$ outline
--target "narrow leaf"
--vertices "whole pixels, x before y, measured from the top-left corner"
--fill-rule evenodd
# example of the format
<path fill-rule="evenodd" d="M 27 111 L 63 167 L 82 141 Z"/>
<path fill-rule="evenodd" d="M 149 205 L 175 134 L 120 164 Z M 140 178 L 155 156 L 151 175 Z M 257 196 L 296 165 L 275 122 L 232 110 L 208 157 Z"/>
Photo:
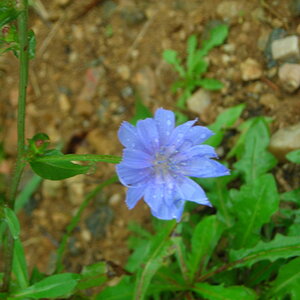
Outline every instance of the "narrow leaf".
<path fill-rule="evenodd" d="M 205 283 L 196 283 L 194 289 L 192 290 L 206 299 L 211 300 L 236 300 L 240 299 L 247 300 L 253 300 L 257 299 L 257 297 L 254 291 L 248 288 L 241 286 L 235 286 L 225 287 L 221 285 L 212 285 Z"/>
<path fill-rule="evenodd" d="M 168 221 L 165 225 L 161 230 L 154 238 L 151 242 L 151 245 L 149 253 L 145 260 L 143 267 L 139 270 L 137 274 L 137 278 L 134 291 L 134 299 L 138 299 L 140 300 L 144 299 L 147 290 L 152 278 L 158 269 L 160 268 L 164 258 L 172 254 L 169 250 L 170 246 L 171 246 L 171 242 L 169 238 L 170 234 L 172 233 L 176 226 L 176 221 Z"/>
<path fill-rule="evenodd" d="M 285 265 L 281 267 L 281 268 L 277 277 L 271 284 L 272 287 L 268 294 L 269 295 L 273 298 L 272 296 L 279 297 L 288 296 L 286 295 L 290 294 L 292 300 L 296 300 L 300 299 L 300 257 L 292 260 Z"/>
<path fill-rule="evenodd" d="M 45 298 L 50 298 L 65 297 L 69 295 L 73 290 L 76 287 L 77 283 L 81 276 L 78 274 L 66 273 L 62 273 L 64 274 L 59 274 L 50 276 L 42 280 L 27 288 L 17 292 L 13 293 L 14 298 L 19 299 L 32 298 L 36 299 Z"/>
<path fill-rule="evenodd" d="M 200 275 L 205 269 L 210 258 L 219 240 L 224 229 L 224 226 L 218 221 L 216 216 L 215 215 L 204 218 L 201 222 L 200 221 L 194 230 L 191 243 L 192 243 L 192 248 L 190 256 L 188 261 L 188 265 L 190 272 L 190 277 L 193 281 L 196 275 Z"/>
<path fill-rule="evenodd" d="M 5 219 L 7 223 L 11 233 L 14 239 L 18 239 L 20 232 L 20 225 L 17 217 L 14 211 L 7 207 L 4 208 Z"/>
<path fill-rule="evenodd" d="M 20 240 L 16 239 L 14 244 L 14 248 L 13 267 L 13 272 L 15 275 L 17 279 L 19 287 L 23 289 L 27 287 L 29 283 L 28 270 L 25 256 L 23 246 Z"/>
<path fill-rule="evenodd" d="M 223 83 L 216 79 L 210 78 L 205 78 L 197 81 L 198 85 L 199 85 L 203 88 L 209 90 L 219 90 L 223 88 Z"/>
<path fill-rule="evenodd" d="M 230 254 L 230 261 L 233 262 L 232 265 L 233 268 L 244 266 L 250 267 L 255 263 L 259 261 L 266 260 L 274 261 L 280 258 L 287 258 L 300 255 L 300 241 L 298 236 L 285 236 L 277 234 L 274 240 L 268 243 L 261 241 L 254 247 L 249 249 L 231 250 L 229 254 Z"/>
<path fill-rule="evenodd" d="M 183 67 L 181 65 L 180 59 L 176 56 L 178 55 L 176 51 L 174 50 L 172 50 L 168 49 L 170 50 L 165 50 L 163 53 L 163 59 L 168 63 L 172 65 L 178 73 L 179 73 L 180 77 L 184 78 L 185 76 L 185 71 Z"/>

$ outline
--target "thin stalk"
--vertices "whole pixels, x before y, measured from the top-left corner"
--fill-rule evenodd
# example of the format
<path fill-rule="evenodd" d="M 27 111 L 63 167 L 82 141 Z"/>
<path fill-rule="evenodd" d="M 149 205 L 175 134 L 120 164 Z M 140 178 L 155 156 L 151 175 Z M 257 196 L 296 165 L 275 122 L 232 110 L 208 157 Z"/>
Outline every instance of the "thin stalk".
<path fill-rule="evenodd" d="M 63 263 L 63 258 L 68 240 L 71 234 L 78 224 L 80 220 L 82 214 L 85 209 L 89 204 L 90 202 L 104 187 L 109 185 L 118 181 L 118 180 L 117 176 L 114 176 L 98 185 L 95 189 L 88 193 L 84 200 L 81 204 L 76 213 L 73 217 L 70 223 L 67 227 L 66 232 L 63 236 L 61 242 L 57 251 L 57 255 L 56 268 L 55 273 L 60 273 L 63 269 L 64 267 L 62 261 Z"/>
<path fill-rule="evenodd" d="M 16 165 L 13 176 L 8 199 L 6 204 L 12 209 L 14 209 L 15 201 L 19 183 L 25 164 L 24 160 L 25 142 L 25 118 L 26 98 L 26 94 L 28 79 L 28 7 L 28 0 L 22 0 L 16 4 L 18 4 L 18 8 L 20 12 L 17 19 L 18 25 L 18 33 L 20 48 L 20 55 L 19 62 L 20 66 L 19 77 L 19 86 L 18 109 L 17 123 L 18 145 L 18 151 Z M 8 232 L 8 237 L 4 255 L 4 275 L 2 289 L 3 292 L 8 292 L 10 284 L 13 259 L 14 240 L 9 230 Z"/>
<path fill-rule="evenodd" d="M 35 163 L 36 162 L 47 162 L 68 161 L 86 161 L 101 162 L 105 162 L 117 164 L 121 162 L 122 158 L 118 156 L 108 155 L 102 155 L 86 154 L 80 155 L 82 154 L 67 154 L 65 155 L 49 155 L 34 158 Z"/>

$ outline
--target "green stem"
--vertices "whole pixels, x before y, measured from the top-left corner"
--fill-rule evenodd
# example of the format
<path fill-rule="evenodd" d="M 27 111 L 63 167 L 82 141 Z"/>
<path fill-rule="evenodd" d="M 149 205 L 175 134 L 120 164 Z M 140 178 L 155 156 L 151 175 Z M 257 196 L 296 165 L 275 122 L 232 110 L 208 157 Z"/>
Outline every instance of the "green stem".
<path fill-rule="evenodd" d="M 63 257 L 68 240 L 71 234 L 77 225 L 85 208 L 89 205 L 90 202 L 97 194 L 101 190 L 106 186 L 107 186 L 118 181 L 118 180 L 117 176 L 114 176 L 100 184 L 94 189 L 89 193 L 87 195 L 76 213 L 73 217 L 70 223 L 67 227 L 66 232 L 63 236 L 59 247 L 57 251 L 57 253 L 56 268 L 55 273 L 60 273 L 63 269 L 64 267 L 62 261 L 63 261 Z"/>
<path fill-rule="evenodd" d="M 86 161 L 101 162 L 105 162 L 117 164 L 121 162 L 122 158 L 118 156 L 106 155 L 101 155 L 85 154 L 81 155 L 73 154 L 68 154 L 64 155 L 52 155 L 33 158 L 35 162 L 45 162 L 66 161 Z"/>
<path fill-rule="evenodd" d="M 14 209 L 15 201 L 18 187 L 25 164 L 24 158 L 25 144 L 25 118 L 26 98 L 26 94 L 28 78 L 28 24 L 28 0 L 21 0 L 18 8 L 20 12 L 18 18 L 18 33 L 20 49 L 20 58 L 19 63 L 20 67 L 19 76 L 19 86 L 18 109 L 17 123 L 18 143 L 18 149 L 16 165 L 13 176 L 8 199 L 6 204 L 12 209 Z M 4 275 L 2 289 L 2 291 L 7 292 L 9 291 L 11 276 L 13 257 L 14 240 L 9 230 L 8 232 L 8 238 L 4 256 L 5 256 Z"/>

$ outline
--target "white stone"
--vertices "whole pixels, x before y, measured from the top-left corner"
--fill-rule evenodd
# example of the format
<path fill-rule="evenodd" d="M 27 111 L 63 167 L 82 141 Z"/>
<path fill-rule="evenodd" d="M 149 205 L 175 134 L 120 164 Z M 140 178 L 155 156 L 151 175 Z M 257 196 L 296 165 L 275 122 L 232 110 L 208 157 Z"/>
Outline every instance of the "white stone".
<path fill-rule="evenodd" d="M 263 74 L 261 65 L 255 60 L 251 58 L 247 58 L 246 60 L 242 62 L 240 68 L 241 68 L 241 72 L 242 78 L 244 81 L 249 81 L 259 79 L 262 75 Z"/>
<path fill-rule="evenodd" d="M 243 3 L 241 3 L 237 1 L 232 1 L 228 0 L 230 1 L 222 1 L 217 7 L 217 14 L 224 19 L 229 19 L 237 17 L 239 17 L 241 13 L 243 10 Z"/>
<path fill-rule="evenodd" d="M 204 113 L 211 103 L 211 97 L 209 92 L 203 89 L 200 89 L 194 93 L 187 101 L 187 106 L 190 111 L 196 113 L 200 115 Z"/>
<path fill-rule="evenodd" d="M 270 142 L 269 149 L 280 161 L 285 161 L 286 159 L 285 157 L 288 152 L 295 150 L 300 148 L 300 123 L 295 124 L 295 125 L 280 129 L 272 135 Z"/>
<path fill-rule="evenodd" d="M 280 66 L 278 74 L 281 83 L 283 88 L 289 92 L 293 92 L 299 88 L 300 84 L 300 64 L 293 64 L 287 63 L 281 66 Z"/>
<path fill-rule="evenodd" d="M 272 55 L 274 60 L 280 60 L 290 58 L 299 58 L 300 54 L 299 47 L 299 40 L 297 36 L 293 35 L 281 39 L 275 40 L 273 41 L 271 45 Z"/>

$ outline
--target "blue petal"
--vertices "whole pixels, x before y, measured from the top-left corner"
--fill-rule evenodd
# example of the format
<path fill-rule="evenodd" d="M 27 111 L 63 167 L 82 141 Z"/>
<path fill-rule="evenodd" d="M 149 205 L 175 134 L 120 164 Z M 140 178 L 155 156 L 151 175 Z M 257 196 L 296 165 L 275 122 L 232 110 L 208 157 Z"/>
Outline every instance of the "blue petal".
<path fill-rule="evenodd" d="M 125 121 L 124 121 L 120 127 L 118 133 L 118 135 L 119 139 L 123 146 L 127 147 L 129 149 L 138 149 L 143 150 L 145 149 L 144 146 L 139 139 L 138 135 L 137 130 L 134 126 L 129 123 Z"/>
<path fill-rule="evenodd" d="M 138 121 L 137 124 L 137 132 L 140 140 L 144 146 L 147 152 L 152 154 L 159 149 L 159 137 L 155 121 L 150 118 L 146 118 L 148 119 Z"/>
<path fill-rule="evenodd" d="M 134 169 L 141 169 L 145 168 L 150 167 L 153 165 L 153 158 L 148 154 L 142 151 L 138 150 L 134 150 L 124 149 L 123 152 L 123 157 L 122 162 L 124 165 L 128 165 L 130 167 Z"/>
<path fill-rule="evenodd" d="M 157 126 L 161 145 L 165 145 L 167 142 L 174 128 L 175 124 L 175 116 L 173 112 L 171 111 L 160 108 L 161 109 L 157 109 L 156 113 L 154 118 Z"/>
<path fill-rule="evenodd" d="M 173 157 L 172 162 L 175 163 L 179 163 L 183 161 L 189 160 L 193 160 L 196 156 L 198 157 L 215 158 L 218 156 L 217 155 L 213 147 L 212 147 L 208 145 L 197 145 L 188 148 L 184 151 L 181 151 L 181 150 Z M 190 162 L 193 163 L 193 161 Z"/>
<path fill-rule="evenodd" d="M 205 127 L 201 126 L 193 126 L 193 127 L 189 129 L 189 130 L 186 134 L 185 139 L 190 141 L 195 145 L 203 143 L 205 141 L 214 134 L 211 130 Z"/>
<path fill-rule="evenodd" d="M 181 166 L 181 171 L 183 175 L 194 177 L 201 177 L 205 178 L 210 177 L 216 177 L 228 175 L 230 174 L 229 170 L 224 166 L 216 161 L 212 159 L 202 158 L 195 158 L 188 161 L 187 161 L 185 166 Z"/>
<path fill-rule="evenodd" d="M 194 121 L 189 121 L 183 124 L 176 127 L 171 134 L 170 139 L 169 137 L 168 143 L 169 145 L 173 145 L 177 148 L 178 148 L 183 144 L 185 140 L 185 136 L 190 129 L 195 123 L 198 120 L 192 120 Z"/>
<path fill-rule="evenodd" d="M 177 186 L 180 196 L 181 194 L 182 199 L 198 203 L 198 204 L 207 205 L 211 206 L 211 205 L 203 189 L 195 182 L 189 178 L 185 177 L 182 177 L 178 182 Z"/>
<path fill-rule="evenodd" d="M 125 201 L 129 209 L 132 209 L 143 196 L 145 188 L 146 187 L 143 186 L 139 187 L 131 187 L 127 190 L 126 199 Z"/>
<path fill-rule="evenodd" d="M 160 219 L 168 220 L 175 219 L 179 220 L 182 214 L 184 205 L 184 201 L 178 197 L 174 184 L 152 184 L 147 186 L 144 197 L 146 203 L 151 209 L 151 213 L 156 217 Z"/>
<path fill-rule="evenodd" d="M 150 177 L 150 171 L 148 168 L 142 169 L 133 169 L 121 163 L 116 166 L 116 171 L 118 176 L 121 183 L 126 186 L 135 185 L 139 185 L 147 182 L 149 177 Z"/>

